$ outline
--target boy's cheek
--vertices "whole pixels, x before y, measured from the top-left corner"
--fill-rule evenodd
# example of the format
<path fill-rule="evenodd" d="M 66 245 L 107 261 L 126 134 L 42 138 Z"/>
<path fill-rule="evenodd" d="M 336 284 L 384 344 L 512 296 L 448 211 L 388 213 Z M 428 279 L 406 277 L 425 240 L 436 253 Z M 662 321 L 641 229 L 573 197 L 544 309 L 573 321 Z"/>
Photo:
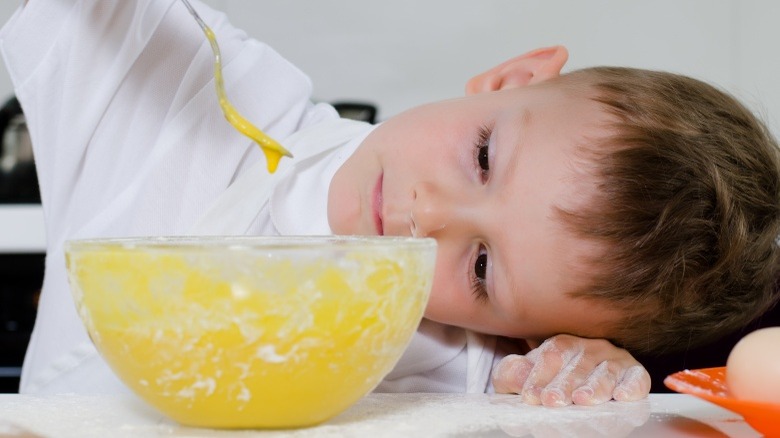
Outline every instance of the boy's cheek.
<path fill-rule="evenodd" d="M 464 303 L 458 298 L 453 285 L 451 283 L 443 284 L 439 280 L 439 276 L 436 275 L 430 297 L 426 307 L 424 315 L 426 318 L 440 323 L 452 325 L 462 325 L 467 321 L 461 321 L 462 317 Z"/>
<path fill-rule="evenodd" d="M 347 199 L 341 198 L 333 202 L 329 202 L 328 209 L 328 222 L 333 234 L 340 235 L 346 235 L 365 234 L 359 232 L 358 225 L 354 207 L 351 207 Z"/>
<path fill-rule="evenodd" d="M 358 234 L 357 224 L 359 217 L 359 195 L 356 189 L 355 185 L 348 185 L 342 175 L 338 173 L 331 182 L 328 193 L 327 218 L 332 232 L 339 235 Z"/>
<path fill-rule="evenodd" d="M 435 284 L 432 290 L 424 312 L 424 316 L 425 318 L 439 322 L 442 322 L 439 317 L 441 313 L 441 306 L 438 298 L 439 298 Z"/>

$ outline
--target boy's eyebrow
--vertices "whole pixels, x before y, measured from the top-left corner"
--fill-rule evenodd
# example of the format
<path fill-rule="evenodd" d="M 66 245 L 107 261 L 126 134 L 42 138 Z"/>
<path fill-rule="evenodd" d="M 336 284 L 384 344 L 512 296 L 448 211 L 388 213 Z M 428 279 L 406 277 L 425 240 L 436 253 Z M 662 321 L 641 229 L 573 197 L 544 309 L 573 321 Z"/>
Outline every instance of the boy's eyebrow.
<path fill-rule="evenodd" d="M 533 119 L 531 110 L 525 107 L 518 118 L 510 121 L 510 127 L 513 127 L 510 137 L 512 143 L 506 142 L 502 145 L 505 153 L 507 148 L 511 148 L 507 157 L 501 160 L 504 167 L 500 180 L 502 184 L 507 184 L 514 176 L 515 171 L 518 166 L 523 131 L 527 129 Z M 499 254 L 497 261 L 501 261 L 503 277 L 510 297 L 514 297 L 518 296 L 518 285 L 514 273 L 508 266 L 512 266 L 511 258 L 507 256 L 513 252 L 507 248 L 505 243 L 511 240 L 504 238 L 498 241 L 504 242 L 504 245 L 497 245 Z M 495 293 L 497 285 L 495 279 L 495 274 L 496 270 L 494 268 L 493 295 Z"/>
<path fill-rule="evenodd" d="M 512 124 L 517 128 L 513 131 L 518 135 L 512 136 L 514 141 L 512 145 L 504 145 L 504 147 L 510 146 L 511 150 L 509 156 L 504 161 L 505 170 L 502 179 L 506 182 L 511 180 L 517 167 L 519 152 L 521 148 L 520 141 L 523 137 L 522 133 L 532 121 L 532 112 L 526 108 L 521 113 L 518 124 Z"/>

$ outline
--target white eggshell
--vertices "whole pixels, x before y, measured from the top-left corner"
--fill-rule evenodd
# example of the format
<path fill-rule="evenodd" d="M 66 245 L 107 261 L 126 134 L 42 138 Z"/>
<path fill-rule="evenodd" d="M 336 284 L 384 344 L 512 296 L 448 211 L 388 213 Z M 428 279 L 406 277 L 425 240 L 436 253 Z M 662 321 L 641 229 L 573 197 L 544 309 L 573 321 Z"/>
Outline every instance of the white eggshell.
<path fill-rule="evenodd" d="M 729 391 L 737 398 L 747 400 L 768 402 L 780 404 L 780 327 L 771 327 L 757 330 L 743 337 L 735 346 L 728 357 L 726 374 Z"/>

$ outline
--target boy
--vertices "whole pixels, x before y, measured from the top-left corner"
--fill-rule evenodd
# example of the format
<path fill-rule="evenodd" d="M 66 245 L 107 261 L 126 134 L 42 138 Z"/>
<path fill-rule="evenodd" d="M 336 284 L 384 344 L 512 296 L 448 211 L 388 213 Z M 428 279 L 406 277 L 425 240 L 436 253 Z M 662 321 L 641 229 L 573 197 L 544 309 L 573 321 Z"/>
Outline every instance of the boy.
<path fill-rule="evenodd" d="M 535 344 L 558 333 L 613 338 L 633 348 L 669 341 L 642 326 L 619 331 L 635 318 L 639 325 L 665 321 L 664 309 L 683 309 L 675 303 L 709 304 L 688 290 L 700 291 L 683 276 L 677 289 L 659 299 L 640 277 L 621 294 L 593 298 L 593 291 L 610 291 L 612 277 L 638 278 L 623 264 L 632 254 L 611 258 L 623 235 L 597 226 L 608 209 L 609 160 L 623 152 L 608 141 L 623 134 L 621 106 L 599 101 L 609 88 L 583 73 L 558 78 L 567 56 L 563 48 L 544 49 L 510 61 L 469 83 L 470 97 L 417 108 L 376 127 L 339 124 L 329 106 L 310 104 L 308 79 L 269 49 L 230 27 L 222 16 L 195 4 L 221 41 L 228 95 L 243 113 L 278 138 L 297 156 L 280 169 L 269 197 L 261 198 L 250 183 L 264 166 L 262 155 L 221 120 L 212 87 L 210 51 L 182 4 L 174 1 L 49 3 L 33 0 L 4 27 L 2 49 L 27 117 L 36 151 L 51 254 L 60 254 L 64 239 L 109 235 L 158 235 L 225 230 L 258 234 L 398 234 L 436 237 L 439 246 L 434 293 L 407 361 L 392 372 L 380 390 L 458 390 L 485 390 L 494 359 L 503 356 L 495 338 L 476 332 L 525 338 Z M 496 390 L 519 392 L 531 403 L 566 404 L 574 398 L 587 405 L 611 397 L 630 399 L 647 393 L 647 375 L 623 352 L 602 342 L 563 336 L 523 357 L 508 357 L 496 370 Z M 49 257 L 39 317 L 25 364 L 23 391 L 107 390 L 110 376 L 91 348 L 70 302 L 61 257 Z M 771 150 L 759 158 L 773 167 L 762 190 L 777 204 L 777 158 Z M 769 299 L 748 296 L 768 289 L 762 286 L 748 291 L 745 309 L 757 314 Z M 777 233 L 777 212 L 764 214 L 762 235 Z M 754 262 L 775 271 L 775 246 Z M 678 328 L 688 322 L 674 313 L 668 327 Z M 328 143 L 335 149 L 316 154 L 309 149 Z M 637 250 L 647 242 L 632 235 Z M 734 314 L 732 325 L 751 313 Z M 666 241 L 683 248 L 686 240 Z M 223 228 L 232 216 L 243 218 Z"/>

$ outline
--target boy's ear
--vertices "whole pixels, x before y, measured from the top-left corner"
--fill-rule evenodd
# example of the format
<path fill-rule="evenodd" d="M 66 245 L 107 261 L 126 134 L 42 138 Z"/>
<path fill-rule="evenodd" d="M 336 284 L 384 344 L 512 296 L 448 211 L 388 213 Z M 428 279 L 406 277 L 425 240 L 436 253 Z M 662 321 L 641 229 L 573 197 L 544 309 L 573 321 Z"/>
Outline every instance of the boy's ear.
<path fill-rule="evenodd" d="M 466 95 L 513 88 L 534 84 L 560 75 L 561 70 L 568 59 L 568 50 L 562 46 L 553 47 L 541 48 L 509 60 L 489 70 L 470 79 L 466 86 Z"/>

